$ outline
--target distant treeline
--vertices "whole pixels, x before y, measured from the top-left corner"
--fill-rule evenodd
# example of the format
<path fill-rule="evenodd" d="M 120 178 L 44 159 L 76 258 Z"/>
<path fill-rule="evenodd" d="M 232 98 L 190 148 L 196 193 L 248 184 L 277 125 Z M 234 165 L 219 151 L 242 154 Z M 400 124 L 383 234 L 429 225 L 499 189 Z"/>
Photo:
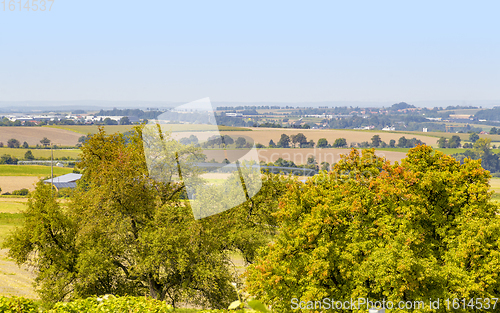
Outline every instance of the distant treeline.
<path fill-rule="evenodd" d="M 477 112 L 474 116 L 474 117 L 478 119 L 482 119 L 490 121 L 500 121 L 500 106 L 499 108 L 498 106 L 491 109 L 485 109 Z"/>
<path fill-rule="evenodd" d="M 118 109 L 114 108 L 113 110 L 102 110 L 101 108 L 100 112 L 95 115 L 100 116 L 134 116 L 139 118 L 140 119 L 154 119 L 163 113 L 162 111 L 145 111 L 138 109 Z"/>

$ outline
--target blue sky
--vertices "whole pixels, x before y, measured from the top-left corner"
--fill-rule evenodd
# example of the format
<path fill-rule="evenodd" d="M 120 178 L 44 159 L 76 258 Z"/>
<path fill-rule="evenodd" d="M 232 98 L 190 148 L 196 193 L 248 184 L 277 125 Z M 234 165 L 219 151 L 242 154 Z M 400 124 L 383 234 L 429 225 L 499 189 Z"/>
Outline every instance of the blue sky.
<path fill-rule="evenodd" d="M 214 101 L 262 101 L 285 102 L 321 101 L 382 101 L 457 100 L 464 101 L 485 100 L 500 100 L 500 1 L 305 1 L 301 2 L 285 1 L 69 1 L 55 0 L 51 12 L 4 11 L 0 3 L 0 101 L 47 100 L 133 100 L 186 102 L 206 97 Z"/>

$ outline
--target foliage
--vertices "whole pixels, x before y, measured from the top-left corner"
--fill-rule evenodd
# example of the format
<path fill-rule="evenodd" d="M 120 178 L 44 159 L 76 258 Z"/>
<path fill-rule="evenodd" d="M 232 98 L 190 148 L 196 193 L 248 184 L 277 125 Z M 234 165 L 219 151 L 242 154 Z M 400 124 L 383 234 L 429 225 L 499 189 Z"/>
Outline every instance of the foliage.
<path fill-rule="evenodd" d="M 300 147 L 302 147 L 308 143 L 306 136 L 302 133 L 298 133 L 298 134 L 290 136 L 292 143 L 293 143 L 295 147 L 297 143 Z"/>
<path fill-rule="evenodd" d="M 20 143 L 19 140 L 15 139 L 16 138 L 12 138 L 8 140 L 7 145 L 10 148 L 18 148 L 20 147 Z"/>
<path fill-rule="evenodd" d="M 24 159 L 29 160 L 34 160 L 35 158 L 32 152 L 30 151 L 32 150 L 28 150 L 28 152 L 27 150 L 24 156 Z"/>
<path fill-rule="evenodd" d="M 8 154 L 5 154 L 0 157 L 0 164 L 17 164 L 18 160 L 16 157 L 12 157 L 12 156 Z"/>
<path fill-rule="evenodd" d="M 40 139 L 40 143 L 44 146 L 46 146 L 50 145 L 50 141 L 51 142 L 47 137 L 44 137 L 41 141 Z"/>
<path fill-rule="evenodd" d="M 26 188 L 21 188 L 23 189 L 13 191 L 13 192 L 10 194 L 15 195 L 25 196 L 29 194 L 29 190 Z"/>
<path fill-rule="evenodd" d="M 11 298 L 0 296 L 0 312 L 5 313 L 32 313 L 39 312 L 37 305 L 31 300 L 25 298 L 19 297 L 11 297 Z"/>
<path fill-rule="evenodd" d="M 375 135 L 371 138 L 372 144 L 371 142 L 372 147 L 379 147 L 379 145 L 380 145 L 382 141 L 379 135 Z"/>
<path fill-rule="evenodd" d="M 288 135 L 284 134 L 282 134 L 279 141 L 278 140 L 277 146 L 283 148 L 289 148 L 290 146 L 290 137 Z"/>
<path fill-rule="evenodd" d="M 471 133 L 469 136 L 469 140 L 473 143 L 474 143 L 480 138 L 478 134 L 476 133 Z M 495 134 L 496 132 L 496 127 L 495 129 Z M 492 129 L 493 131 L 493 128 Z"/>
<path fill-rule="evenodd" d="M 328 143 L 327 139 L 325 138 L 320 138 L 319 140 L 318 138 L 317 147 L 320 148 L 327 148 L 329 144 Z"/>
<path fill-rule="evenodd" d="M 374 155 L 374 150 L 363 150 L 362 156 L 355 150 L 338 162 L 331 173 L 322 172 L 302 185 L 291 185 L 288 192 L 280 201 L 280 209 L 276 215 L 280 228 L 279 236 L 272 243 L 262 250 L 257 262 L 249 266 L 246 275 L 249 292 L 280 312 L 289 312 L 292 297 L 305 301 L 331 298 L 341 301 L 362 298 L 397 301 L 457 298 L 494 298 L 500 293 L 500 219 L 497 205 L 491 202 L 488 182 L 490 175 L 475 161 L 468 159 L 463 164 L 427 146 L 419 146 L 410 150 L 405 160 L 392 164 Z"/>
<path fill-rule="evenodd" d="M 347 142 L 345 138 L 337 138 L 333 144 L 333 147 L 338 148 L 344 147 L 347 146 Z"/>

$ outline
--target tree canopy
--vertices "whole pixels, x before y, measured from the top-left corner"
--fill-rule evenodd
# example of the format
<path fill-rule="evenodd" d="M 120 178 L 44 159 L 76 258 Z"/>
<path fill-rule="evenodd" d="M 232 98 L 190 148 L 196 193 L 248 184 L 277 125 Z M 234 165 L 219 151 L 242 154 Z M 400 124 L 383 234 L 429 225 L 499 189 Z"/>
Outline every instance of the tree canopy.
<path fill-rule="evenodd" d="M 355 149 L 341 159 L 330 173 L 322 172 L 302 185 L 293 185 L 281 200 L 279 210 L 276 215 L 281 228 L 278 237 L 261 252 L 257 262 L 249 267 L 246 276 L 249 292 L 282 313 L 292 311 L 290 304 L 293 298 L 304 301 L 332 298 L 339 301 L 362 298 L 396 301 L 460 298 L 496 298 L 500 292 L 500 222 L 497 205 L 490 201 L 489 182 L 490 175 L 480 166 L 480 162 L 468 159 L 462 164 L 451 157 L 426 146 L 412 148 L 401 163 L 392 164 L 376 156 L 373 149 L 363 151 L 361 156 Z M 440 313 L 446 310 L 441 306 Z"/>
<path fill-rule="evenodd" d="M 235 290 L 231 283 L 239 281 L 229 257 L 230 253 L 239 252 L 247 262 L 253 262 L 257 249 L 268 242 L 276 230 L 276 222 L 272 214 L 277 206 L 277 200 L 285 191 L 290 178 L 277 175 L 269 175 L 264 179 L 260 192 L 248 201 L 230 210 L 198 220 L 194 219 L 189 203 L 182 200 L 185 191 L 183 183 L 157 181 L 149 175 L 142 147 L 141 128 L 137 128 L 126 141 L 123 135 L 113 134 L 107 135 L 101 127 L 98 133 L 90 137 L 82 147 L 82 160 L 79 166 L 83 174 L 66 208 L 62 208 L 52 195 L 49 185 L 40 182 L 29 200 L 25 225 L 17 230 L 6 242 L 6 247 L 10 248 L 9 254 L 19 264 L 30 264 L 37 269 L 36 285 L 42 300 L 50 303 L 95 295 L 111 294 L 120 295 L 148 295 L 175 305 L 182 301 L 219 308 L 225 307 L 236 298 Z M 188 146 L 183 150 L 179 150 L 179 158 L 198 153 L 200 148 Z"/>

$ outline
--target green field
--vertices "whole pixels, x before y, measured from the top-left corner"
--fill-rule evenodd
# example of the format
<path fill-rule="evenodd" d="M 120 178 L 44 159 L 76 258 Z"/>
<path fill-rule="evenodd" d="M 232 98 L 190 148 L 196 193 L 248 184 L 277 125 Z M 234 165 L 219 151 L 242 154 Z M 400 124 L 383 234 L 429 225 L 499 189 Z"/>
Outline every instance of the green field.
<path fill-rule="evenodd" d="M 51 156 L 51 149 L 36 149 L 14 148 L 0 147 L 0 155 L 8 154 L 19 159 L 24 159 L 25 153 L 29 150 L 31 150 L 35 158 L 45 158 L 49 159 Z M 80 149 L 53 149 L 54 159 L 65 157 L 69 157 L 75 159 L 80 159 Z"/>
<path fill-rule="evenodd" d="M 0 245 L 1 245 L 10 232 L 15 229 L 16 226 L 21 226 L 24 220 L 24 215 L 21 213 L 0 213 Z"/>
<path fill-rule="evenodd" d="M 32 165 L 8 165 L 2 164 L 0 167 L 0 176 L 50 176 L 51 170 L 50 166 Z M 54 166 L 53 171 L 54 169 L 54 176 L 57 176 L 70 173 L 74 170 L 71 168 L 63 168 Z"/>

